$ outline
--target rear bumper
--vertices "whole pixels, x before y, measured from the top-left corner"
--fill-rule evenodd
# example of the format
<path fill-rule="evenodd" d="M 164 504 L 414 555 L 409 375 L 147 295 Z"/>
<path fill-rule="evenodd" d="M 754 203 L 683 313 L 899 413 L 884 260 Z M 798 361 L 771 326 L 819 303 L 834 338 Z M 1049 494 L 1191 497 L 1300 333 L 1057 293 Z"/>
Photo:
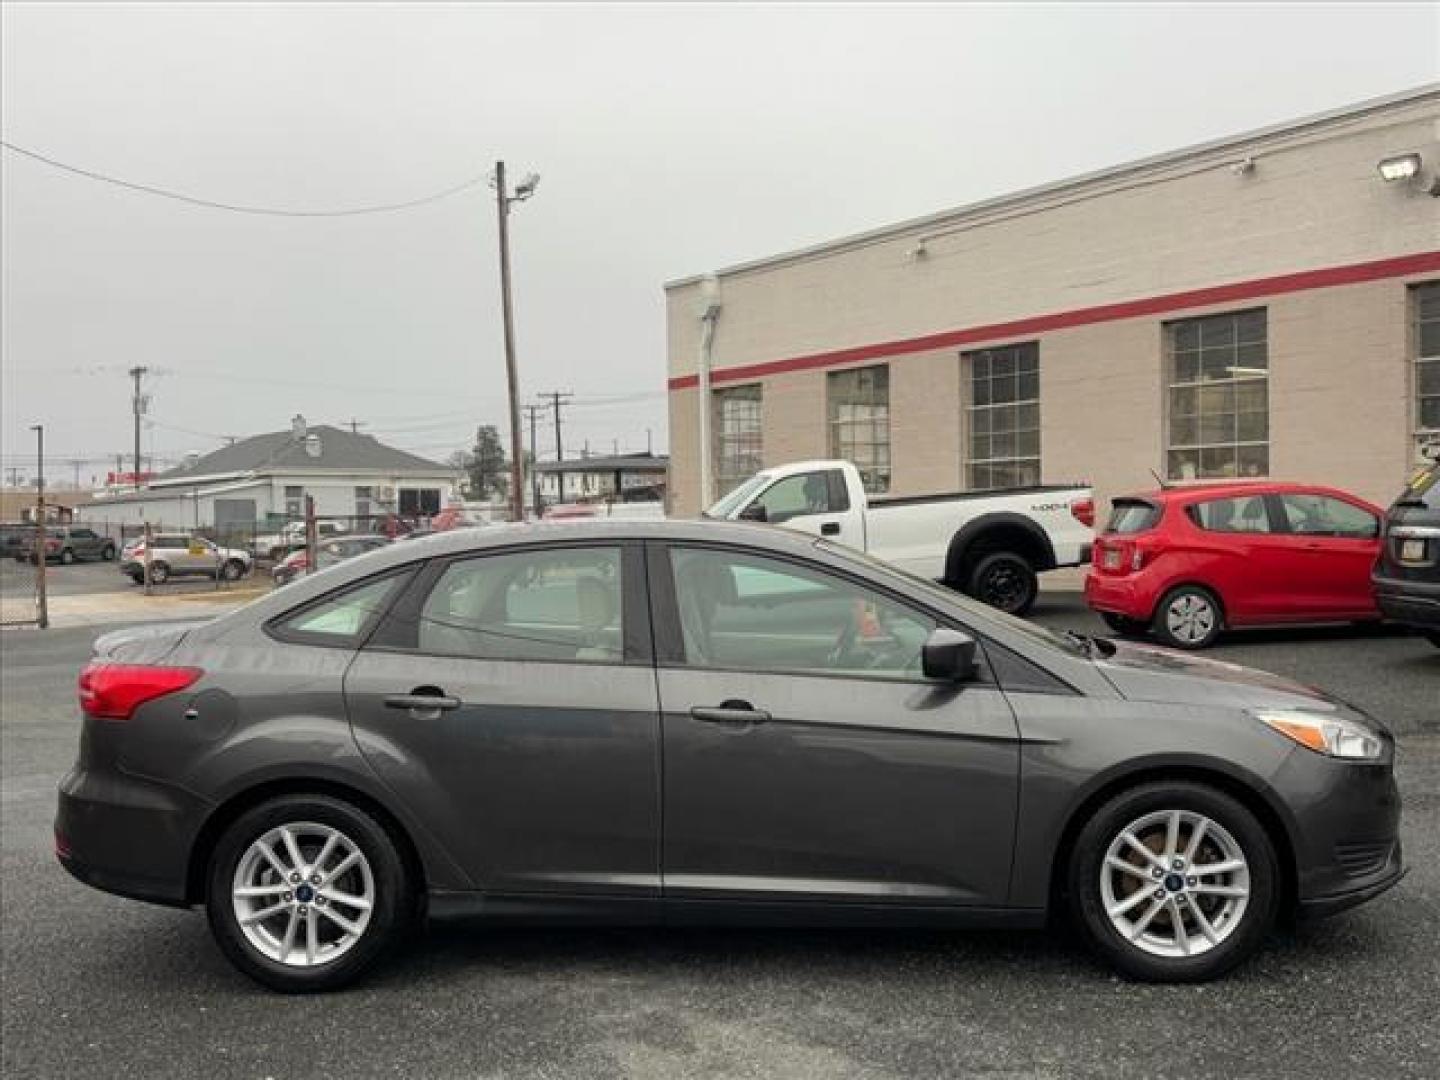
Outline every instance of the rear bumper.
<path fill-rule="evenodd" d="M 1385 620 L 1431 629 L 1440 629 L 1440 584 L 1393 578 L 1376 573 L 1371 578 L 1376 604 Z"/>
<path fill-rule="evenodd" d="M 60 782 L 55 826 L 56 854 L 62 866 L 79 880 L 101 890 L 136 899 L 175 906 L 187 905 L 189 856 L 197 829 L 211 810 L 210 804 L 178 789 L 118 772 L 99 772 L 75 768 Z"/>
<path fill-rule="evenodd" d="M 1084 595 L 1087 605 L 1094 610 L 1113 613 L 1140 620 L 1147 620 L 1151 615 L 1155 602 L 1154 589 L 1148 588 L 1142 576 L 1134 575 L 1121 577 L 1101 574 L 1092 568 L 1086 575 L 1084 586 Z"/>

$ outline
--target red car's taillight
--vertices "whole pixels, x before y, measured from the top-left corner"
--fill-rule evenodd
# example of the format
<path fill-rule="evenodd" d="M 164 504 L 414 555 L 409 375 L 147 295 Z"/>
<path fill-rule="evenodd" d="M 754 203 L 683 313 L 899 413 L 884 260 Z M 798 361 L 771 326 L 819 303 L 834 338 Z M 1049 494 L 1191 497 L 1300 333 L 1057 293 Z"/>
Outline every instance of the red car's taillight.
<path fill-rule="evenodd" d="M 1093 500 L 1088 498 L 1074 500 L 1070 505 L 1070 511 L 1075 518 L 1087 527 L 1093 527 L 1095 518 L 1095 509 Z"/>
<path fill-rule="evenodd" d="M 83 669 L 78 680 L 79 699 L 82 710 L 91 717 L 114 720 L 128 720 L 139 706 L 149 701 L 186 688 L 198 680 L 204 672 L 200 669 L 189 667 L 155 666 L 92 662 Z"/>

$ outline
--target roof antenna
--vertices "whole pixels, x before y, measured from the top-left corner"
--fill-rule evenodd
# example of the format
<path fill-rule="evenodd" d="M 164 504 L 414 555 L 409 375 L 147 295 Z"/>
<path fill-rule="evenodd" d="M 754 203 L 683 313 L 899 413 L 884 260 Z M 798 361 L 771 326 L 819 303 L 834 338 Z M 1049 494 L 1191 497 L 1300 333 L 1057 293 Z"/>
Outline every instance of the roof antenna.
<path fill-rule="evenodd" d="M 1158 472 L 1152 468 L 1149 471 L 1155 479 L 1162 490 L 1168 490 L 1170 483 L 1160 476 Z"/>

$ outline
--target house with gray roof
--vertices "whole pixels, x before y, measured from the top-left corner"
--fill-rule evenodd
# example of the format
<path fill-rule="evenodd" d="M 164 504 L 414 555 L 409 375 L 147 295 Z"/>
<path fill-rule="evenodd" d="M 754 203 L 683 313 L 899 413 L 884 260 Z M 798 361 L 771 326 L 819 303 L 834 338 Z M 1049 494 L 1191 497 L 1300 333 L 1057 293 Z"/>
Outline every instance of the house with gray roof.
<path fill-rule="evenodd" d="M 459 493 L 456 469 L 387 445 L 372 436 L 328 425 L 310 425 L 298 415 L 288 430 L 255 435 L 194 458 L 152 479 L 147 488 L 98 497 L 86 512 L 88 522 L 133 526 L 146 522 L 171 528 L 242 528 L 256 523 L 274 525 L 303 517 L 306 496 L 313 497 L 319 518 L 375 518 L 392 514 L 407 518 L 424 518 L 437 513 Z"/>

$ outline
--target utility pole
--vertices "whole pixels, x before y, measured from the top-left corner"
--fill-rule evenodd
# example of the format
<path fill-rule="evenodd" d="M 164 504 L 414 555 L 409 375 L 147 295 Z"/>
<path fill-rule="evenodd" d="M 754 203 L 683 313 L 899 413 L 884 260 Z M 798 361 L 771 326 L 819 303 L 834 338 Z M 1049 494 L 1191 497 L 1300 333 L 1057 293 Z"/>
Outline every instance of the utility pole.
<path fill-rule="evenodd" d="M 349 421 L 349 425 L 353 434 L 358 434 L 358 428 L 361 426 L 365 426 L 365 422 L 361 422 L 354 418 Z M 234 440 L 232 438 L 232 445 Z"/>
<path fill-rule="evenodd" d="M 508 221 L 511 203 L 531 198 L 539 181 L 538 174 L 529 174 L 517 185 L 513 193 L 507 187 L 504 161 L 497 161 L 492 181 L 497 197 L 497 207 L 504 339 L 509 405 L 511 456 L 511 514 L 514 521 L 524 521 L 523 471 L 517 362 L 515 347 Z"/>
<path fill-rule="evenodd" d="M 141 483 L 141 421 L 145 408 L 140 381 L 149 369 L 143 366 L 134 366 L 128 372 L 134 383 L 133 404 L 133 437 L 135 477 L 134 475 L 135 490 L 139 490 Z"/>
<path fill-rule="evenodd" d="M 557 466 L 563 464 L 562 423 L 561 409 L 563 404 L 574 396 L 572 392 L 556 390 L 542 393 L 537 396 L 543 399 L 549 399 L 549 407 L 554 410 L 555 443 Z M 564 475 L 563 471 L 557 471 L 557 502 L 564 502 L 565 492 Z"/>
<path fill-rule="evenodd" d="M 531 477 L 532 511 L 535 517 L 539 519 L 541 513 L 540 494 L 540 481 L 537 466 L 538 462 L 536 441 L 537 423 L 538 416 L 546 410 L 547 406 L 539 405 L 530 405 L 525 407 L 529 422 L 530 467 Z"/>
<path fill-rule="evenodd" d="M 70 463 L 73 468 L 73 486 L 76 491 L 80 491 L 80 468 L 83 463 L 81 459 L 71 459 Z"/>
<path fill-rule="evenodd" d="M 37 436 L 37 463 L 36 530 L 35 552 L 37 576 L 36 581 L 37 624 L 40 629 L 48 628 L 48 604 L 46 571 L 47 565 L 46 550 L 47 532 L 44 493 L 44 425 L 31 425 Z"/>

